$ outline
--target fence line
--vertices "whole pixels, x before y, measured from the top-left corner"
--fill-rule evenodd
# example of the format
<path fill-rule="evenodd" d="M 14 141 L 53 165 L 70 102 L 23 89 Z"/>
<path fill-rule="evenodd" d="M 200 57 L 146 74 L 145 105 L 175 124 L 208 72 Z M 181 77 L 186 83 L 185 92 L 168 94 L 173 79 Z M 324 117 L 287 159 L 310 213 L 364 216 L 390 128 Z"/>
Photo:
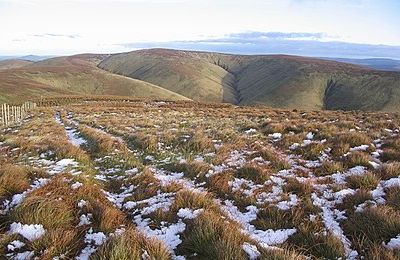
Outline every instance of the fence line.
<path fill-rule="evenodd" d="M 29 101 L 28 101 L 19 106 L 17 106 L 6 104 L 1 104 L 0 113 L 1 111 L 0 118 L 0 125 L 5 126 L 11 125 L 18 122 L 22 121 L 23 119 L 27 117 L 29 111 L 37 107 L 36 103 Z"/>

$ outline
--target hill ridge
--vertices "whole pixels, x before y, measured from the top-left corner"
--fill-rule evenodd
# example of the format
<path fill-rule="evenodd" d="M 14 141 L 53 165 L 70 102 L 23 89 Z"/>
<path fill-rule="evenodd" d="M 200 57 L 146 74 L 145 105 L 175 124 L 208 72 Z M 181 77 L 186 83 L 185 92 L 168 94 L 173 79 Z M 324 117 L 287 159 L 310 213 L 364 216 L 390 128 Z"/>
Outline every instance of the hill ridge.
<path fill-rule="evenodd" d="M 240 55 L 195 51 L 183 51 L 157 48 L 110 55 L 99 63 L 99 67 L 111 72 L 150 82 L 198 101 L 221 101 L 240 105 L 263 104 L 274 107 L 311 109 L 382 110 L 399 110 L 400 90 L 400 72 L 380 71 L 370 68 L 341 62 L 308 57 L 285 55 Z M 328 88 L 330 80 L 338 83 Z M 138 70 L 146 66 L 150 66 L 148 71 Z M 207 80 L 212 74 L 213 84 Z M 157 73 L 148 73 L 155 70 Z"/>

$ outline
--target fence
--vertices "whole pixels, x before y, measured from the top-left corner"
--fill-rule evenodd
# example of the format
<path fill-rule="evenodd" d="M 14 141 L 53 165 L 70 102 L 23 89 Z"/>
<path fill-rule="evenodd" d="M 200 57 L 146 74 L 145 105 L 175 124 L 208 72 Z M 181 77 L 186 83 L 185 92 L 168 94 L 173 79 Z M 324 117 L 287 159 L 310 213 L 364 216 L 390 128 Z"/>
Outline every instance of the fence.
<path fill-rule="evenodd" d="M 36 103 L 32 102 L 28 101 L 30 102 L 26 102 L 19 106 L 17 106 L 6 104 L 1 104 L 0 107 L 0 126 L 7 126 L 21 121 L 28 115 L 28 111 L 32 110 L 33 109 L 37 107 Z"/>

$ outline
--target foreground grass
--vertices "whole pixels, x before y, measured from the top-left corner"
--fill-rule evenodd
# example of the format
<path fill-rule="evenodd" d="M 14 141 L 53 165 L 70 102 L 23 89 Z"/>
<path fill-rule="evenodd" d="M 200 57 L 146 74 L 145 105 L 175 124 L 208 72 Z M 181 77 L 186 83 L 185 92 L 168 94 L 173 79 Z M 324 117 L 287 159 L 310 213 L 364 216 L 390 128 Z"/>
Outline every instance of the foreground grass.
<path fill-rule="evenodd" d="M 139 101 L 133 102 L 107 102 L 101 101 L 41 109 L 20 125 L 1 130 L 0 147 L 0 199 L 2 213 L 0 217 L 0 254 L 11 258 L 24 253 L 43 259 L 52 259 L 56 257 L 74 258 L 87 252 L 92 259 L 173 259 L 178 256 L 194 259 L 344 259 L 356 250 L 360 259 L 397 259 L 400 251 L 387 245 L 400 234 L 399 178 L 400 174 L 400 159 L 397 155 L 400 117 L 396 114 L 386 114 L 273 110 L 261 107 L 246 107 L 236 108 L 226 105 Z M 11 230 L 18 225 L 45 231 L 33 238 Z M 73 129 L 76 136 L 86 141 L 80 145 L 73 144 L 67 129 Z M 62 123 L 56 121 L 55 115 L 59 110 Z M 20 248 L 14 247 L 15 241 L 24 243 Z"/>

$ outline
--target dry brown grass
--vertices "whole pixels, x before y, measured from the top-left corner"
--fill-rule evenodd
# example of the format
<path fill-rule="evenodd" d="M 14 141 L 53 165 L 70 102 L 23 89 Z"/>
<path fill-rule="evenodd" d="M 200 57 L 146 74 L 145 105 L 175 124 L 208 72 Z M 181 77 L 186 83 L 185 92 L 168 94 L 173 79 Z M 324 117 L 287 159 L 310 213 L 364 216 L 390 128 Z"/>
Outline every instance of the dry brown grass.
<path fill-rule="evenodd" d="M 251 155 L 252 158 L 255 158 L 259 156 L 263 158 L 265 160 L 270 162 L 275 171 L 278 171 L 291 168 L 290 164 L 286 159 L 282 158 L 284 156 L 277 154 L 279 153 L 271 148 L 260 147 L 256 147 L 254 148 L 258 151 Z"/>
<path fill-rule="evenodd" d="M 388 206 L 380 206 L 376 207 L 368 208 L 361 212 L 356 212 L 350 215 L 347 220 L 343 224 L 343 229 L 356 244 L 360 250 L 372 243 L 381 243 L 387 241 L 392 238 L 397 236 L 400 232 L 400 213 L 396 211 Z"/>
<path fill-rule="evenodd" d="M 266 230 L 271 229 L 277 230 L 278 229 L 282 229 L 293 228 L 295 224 L 295 221 L 298 222 L 301 220 L 301 216 L 299 215 L 297 211 L 293 210 L 285 211 L 286 210 L 281 210 L 274 206 L 270 206 L 266 208 L 264 208 L 257 213 L 257 219 L 251 223 L 258 229 Z"/>
<path fill-rule="evenodd" d="M 86 126 L 80 126 L 79 129 L 83 136 L 89 141 L 89 145 L 94 153 L 108 154 L 117 150 L 123 153 L 128 151 L 126 144 L 120 139 L 99 131 L 93 128 Z"/>
<path fill-rule="evenodd" d="M 310 195 L 314 190 L 314 189 L 311 183 L 307 182 L 300 182 L 295 178 L 292 178 L 288 179 L 287 183 L 283 188 L 284 192 L 289 193 L 293 193 L 301 197 L 304 196 Z"/>
<path fill-rule="evenodd" d="M 312 222 L 306 222 L 301 224 L 297 227 L 297 231 L 294 235 L 289 238 L 288 242 L 295 245 L 294 248 L 300 251 L 304 254 L 309 256 L 313 258 L 321 259 L 331 259 L 344 258 L 346 255 L 343 245 L 339 238 L 329 233 L 325 234 L 324 230 L 320 224 Z"/>
<path fill-rule="evenodd" d="M 388 188 L 386 192 L 386 196 L 387 204 L 397 210 L 400 210 L 400 187 L 393 186 L 395 187 Z"/>
<path fill-rule="evenodd" d="M 204 129 L 197 129 L 191 139 L 187 142 L 186 148 L 190 151 L 197 153 L 205 153 L 209 152 L 214 151 L 214 144 L 211 138 L 210 138 L 204 133 Z"/>
<path fill-rule="evenodd" d="M 295 151 L 302 155 L 305 159 L 310 160 L 317 160 L 323 153 L 327 146 L 326 144 L 318 143 L 312 143 L 310 144 L 297 150 Z"/>
<path fill-rule="evenodd" d="M 119 260 L 142 259 L 145 251 L 150 259 L 170 260 L 172 257 L 170 251 L 166 248 L 164 244 L 157 240 L 145 238 L 142 234 L 138 233 L 133 227 L 128 227 L 125 232 L 121 235 L 113 237 L 105 242 L 97 251 L 94 255 L 91 256 L 91 259 L 96 259 L 100 260 L 104 259 L 115 260 Z"/>
<path fill-rule="evenodd" d="M 144 169 L 140 174 L 136 175 L 133 177 L 126 180 L 125 183 L 130 184 L 137 186 L 134 193 L 130 198 L 132 200 L 142 200 L 156 195 L 160 187 L 160 181 L 156 178 L 155 177 L 153 172 L 148 168 L 144 168 Z"/>
<path fill-rule="evenodd" d="M 159 229 L 178 220 L 177 212 L 182 208 L 205 209 L 196 219 L 182 219 L 187 228 L 180 236 L 183 242 L 174 253 L 192 259 L 249 259 L 242 247 L 244 242 L 255 245 L 261 254 L 260 259 L 304 259 L 303 254 L 312 259 L 334 259 L 345 256 L 342 242 L 325 229 L 320 208 L 315 206 L 311 193 L 321 194 L 322 184 L 334 192 L 349 188 L 357 189 L 355 194 L 346 196 L 341 204 L 334 206 L 339 210 L 343 210 L 348 219 L 339 221 L 352 245 L 365 259 L 377 259 L 381 256 L 396 259 L 397 253 L 381 246 L 399 233 L 399 187 L 385 189 L 386 205 L 369 205 L 364 212 L 355 212 L 356 207 L 372 198 L 370 192 L 380 181 L 400 176 L 397 153 L 399 143 L 393 135 L 400 122 L 400 116 L 357 112 L 346 113 L 334 111 L 291 111 L 261 107 L 235 107 L 220 105 L 182 102 L 158 104 L 147 102 L 98 101 L 41 110 L 34 117 L 22 125 L 5 131 L 0 153 L 0 162 L 15 162 L 22 165 L 29 163 L 27 157 L 35 157 L 50 150 L 56 153 L 45 158 L 55 161 L 65 158 L 74 158 L 80 162 L 81 175 L 48 176 L 45 172 L 27 170 L 22 174 L 6 173 L 0 166 L 0 179 L 10 191 L 4 191 L 3 199 L 27 189 L 32 181 L 41 176 L 52 179 L 49 183 L 28 195 L 22 203 L 0 219 L 0 255 L 11 239 L 24 239 L 20 236 L 12 237 L 6 233 L 10 222 L 19 221 L 25 224 L 44 224 L 47 233 L 32 243 L 28 242 L 24 249 L 33 250 L 38 257 L 49 259 L 65 253 L 67 258 L 74 258 L 84 247 L 84 236 L 90 226 L 97 232 L 109 234 L 122 226 L 128 230 L 121 236 L 110 236 L 92 259 L 140 259 L 145 250 L 153 259 L 171 259 L 171 254 L 162 243 L 142 236 L 132 225 L 131 214 L 137 215 L 136 209 L 119 209 L 105 197 L 103 190 L 119 194 L 132 184 L 135 188 L 124 201 L 139 201 L 167 192 L 172 201 L 172 207 L 159 209 L 143 217 L 150 219 L 148 227 Z M 248 205 L 255 205 L 259 210 L 256 221 L 250 223 L 261 229 L 297 228 L 297 232 L 276 250 L 267 250 L 241 232 L 241 227 L 222 210 L 221 206 L 228 199 L 244 214 Z M 89 140 L 89 145 L 82 149 L 71 145 L 62 126 L 54 121 L 54 112 L 60 110 L 65 118 L 67 111 L 71 111 Z M 280 210 L 275 203 L 257 203 L 264 193 L 272 193 L 277 183 L 270 181 L 271 176 L 281 177 L 287 182 L 282 187 L 281 200 L 288 200 L 290 195 L 297 194 L 298 204 L 287 210 Z M 359 165 L 369 167 L 371 171 L 362 176 L 350 176 L 343 185 L 328 176 L 344 172 L 350 167 Z M 373 170 L 368 161 L 376 160 L 369 155 L 376 147 L 370 143 L 377 139 L 376 148 L 382 142 L 384 153 L 380 160 L 389 162 Z M 163 170 L 164 175 L 170 172 L 183 172 L 186 179 L 164 184 L 155 173 L 154 168 Z M 313 132 L 315 143 L 290 150 L 289 145 L 303 142 L 308 132 Z M 235 177 L 253 181 L 257 188 L 245 183 L 237 190 L 233 191 L 231 182 Z M 325 151 L 321 167 L 306 167 L 304 159 L 314 160 L 318 158 Z M 233 151 L 238 151 L 244 167 L 236 167 L 235 161 L 227 160 Z M 77 227 L 81 214 L 91 214 L 91 224 Z M 364 144 L 370 145 L 366 152 L 349 152 L 350 148 Z M 189 181 L 205 190 L 200 192 L 185 187 Z M 228 168 L 208 177 L 207 172 L 214 167 Z M 281 140 L 273 140 L 267 135 L 276 132 L 284 134 Z M 140 172 L 124 175 L 125 170 L 137 168 Z M 74 191 L 71 184 L 78 181 L 84 184 Z M 258 130 L 255 134 L 244 133 L 250 127 Z M 81 208 L 76 205 L 82 199 L 87 204 Z M 261 157 L 270 163 L 260 163 L 255 157 Z M 109 180 L 97 180 L 98 173 Z M 196 156 L 202 156 L 205 160 L 200 162 Z M 145 159 L 149 154 L 155 158 Z M 105 133 L 94 128 L 105 129 Z M 323 143 L 317 143 L 323 139 L 328 139 Z M 381 128 L 391 128 L 393 132 Z M 278 171 L 291 168 L 286 172 Z"/>
<path fill-rule="evenodd" d="M 195 161 L 189 161 L 191 162 L 179 163 L 175 163 L 167 165 L 164 166 L 164 168 L 172 172 L 183 172 L 187 178 L 193 179 L 196 178 L 204 178 L 204 175 L 208 173 L 210 166 L 208 163 Z"/>
<path fill-rule="evenodd" d="M 59 228 L 71 228 L 76 225 L 77 215 L 76 205 L 73 196 L 70 196 L 71 191 L 70 184 L 64 181 L 62 177 L 59 177 L 54 179 L 49 183 L 33 192 L 11 213 L 12 219 L 16 222 L 21 222 L 27 224 L 35 224 L 40 223 L 46 228 L 52 229 Z"/>
<path fill-rule="evenodd" d="M 315 174 L 318 176 L 325 176 L 340 172 L 342 172 L 344 169 L 343 163 L 339 161 L 332 161 L 324 160 L 322 163 L 321 168 L 320 166 L 317 170 L 316 168 Z"/>
<path fill-rule="evenodd" d="M 354 210 L 356 206 L 360 204 L 366 202 L 364 201 L 371 200 L 372 198 L 372 196 L 367 190 L 361 189 L 355 193 L 351 195 L 345 197 L 343 201 L 339 206 L 339 210 L 340 209 Z"/>
<path fill-rule="evenodd" d="M 211 191 L 217 194 L 222 197 L 223 196 L 231 192 L 231 187 L 229 184 L 230 181 L 233 180 L 233 172 L 229 171 L 225 171 L 225 172 L 214 175 L 207 179 L 207 188 Z"/>
<path fill-rule="evenodd" d="M 387 260 L 395 260 L 400 259 L 400 250 L 390 250 L 386 249 L 383 245 L 379 244 L 373 244 L 366 248 L 365 247 L 366 255 L 365 259 L 378 260 L 384 259 Z"/>
<path fill-rule="evenodd" d="M 213 259 L 247 259 L 247 255 L 242 248 L 243 243 L 249 239 L 239 231 L 237 226 L 233 223 L 226 222 L 223 218 L 212 212 L 206 211 L 193 221 L 193 224 L 189 225 L 183 235 L 183 242 L 181 248 L 181 250 L 190 254 L 197 254 L 198 258 Z"/>
<path fill-rule="evenodd" d="M 360 189 L 371 190 L 376 188 L 380 181 L 380 180 L 375 174 L 371 172 L 368 172 L 362 175 L 352 175 L 346 178 L 346 182 L 348 183 L 350 188 L 356 189 Z"/>
<path fill-rule="evenodd" d="M 50 260 L 63 254 L 65 257 L 72 258 L 77 255 L 78 255 L 80 250 L 84 245 L 82 239 L 84 235 L 84 230 L 76 228 L 73 229 L 59 228 L 57 229 L 51 229 L 46 232 L 42 237 L 30 243 L 29 247 L 36 252 L 43 252 L 40 259 Z"/>
<path fill-rule="evenodd" d="M 91 185 L 85 185 L 78 189 L 77 199 L 76 203 L 82 199 L 89 203 L 85 206 L 85 210 L 93 215 L 93 223 L 95 227 L 99 230 L 107 233 L 112 232 L 117 228 L 127 223 L 127 216 L 122 211 L 118 209 L 105 197 L 103 192 L 97 186 Z"/>
<path fill-rule="evenodd" d="M 174 202 L 172 205 L 170 210 L 173 212 L 177 212 L 181 208 L 189 208 L 193 210 L 198 209 L 206 209 L 217 212 L 222 212 L 219 206 L 214 200 L 214 198 L 211 193 L 199 192 L 184 189 L 179 191 L 176 195 Z"/>
<path fill-rule="evenodd" d="M 237 170 L 236 174 L 235 172 L 236 177 L 251 180 L 256 183 L 261 184 L 262 184 L 269 179 L 271 173 L 271 169 L 269 169 L 269 167 L 264 166 L 260 166 L 256 164 L 248 164 Z"/>
<path fill-rule="evenodd" d="M 386 180 L 391 178 L 395 178 L 399 176 L 400 176 L 400 162 L 393 162 L 391 163 L 387 163 L 383 164 L 381 168 L 377 171 L 377 174 L 381 179 Z"/>
<path fill-rule="evenodd" d="M 341 143 L 345 143 L 349 145 L 350 147 L 354 147 L 362 145 L 368 145 L 372 142 L 371 138 L 367 133 L 355 132 L 347 132 L 339 135 L 335 138 L 334 142 Z"/>
<path fill-rule="evenodd" d="M 357 166 L 364 166 L 368 168 L 372 168 L 371 164 L 368 162 L 372 161 L 372 156 L 364 152 L 358 151 L 357 152 L 353 152 L 345 157 L 344 160 L 344 164 L 349 168 Z"/>
<path fill-rule="evenodd" d="M 32 121 L 28 122 L 17 134 L 11 136 L 10 141 L 14 146 L 20 147 L 22 151 L 33 152 L 39 154 L 44 153 L 52 150 L 58 158 L 73 158 L 83 163 L 89 163 L 89 157 L 87 153 L 78 147 L 72 145 L 67 136 L 63 127 L 54 121 L 54 117 L 55 111 L 47 109 L 42 110 L 44 117 L 40 118 L 35 117 Z"/>
<path fill-rule="evenodd" d="M 0 166 L 0 199 L 3 197 L 9 197 L 15 194 L 20 193 L 26 190 L 30 187 L 30 182 L 28 170 L 26 167 L 11 165 L 13 164 L 4 164 Z"/>

